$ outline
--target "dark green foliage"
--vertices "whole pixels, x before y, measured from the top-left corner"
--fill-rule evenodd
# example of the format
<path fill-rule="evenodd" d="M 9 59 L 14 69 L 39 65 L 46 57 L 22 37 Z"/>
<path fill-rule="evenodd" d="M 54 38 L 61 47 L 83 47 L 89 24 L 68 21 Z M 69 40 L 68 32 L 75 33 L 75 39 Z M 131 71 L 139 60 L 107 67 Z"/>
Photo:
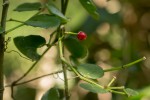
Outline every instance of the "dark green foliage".
<path fill-rule="evenodd" d="M 44 28 L 57 27 L 60 25 L 60 19 L 57 17 L 52 15 L 44 14 L 40 14 L 42 15 L 38 15 L 31 18 L 25 22 L 26 25 L 30 25 L 31 26 Z"/>
<path fill-rule="evenodd" d="M 71 53 L 72 56 L 78 58 L 84 58 L 87 54 L 87 50 L 77 39 L 70 37 L 69 37 L 65 39 L 64 42 L 64 43 L 67 48 Z"/>
<path fill-rule="evenodd" d="M 29 58 L 33 60 L 37 60 L 41 57 L 40 56 L 37 52 L 37 48 L 38 48 L 44 45 L 45 43 L 46 45 L 46 41 L 43 37 L 35 35 L 30 35 L 28 36 L 19 36 L 15 38 L 14 39 L 15 46 L 17 47 L 19 51 Z"/>
<path fill-rule="evenodd" d="M 57 16 L 61 19 L 62 23 L 66 23 L 68 21 L 66 17 L 61 13 L 59 9 L 57 9 L 54 5 L 50 4 L 46 4 L 47 10 L 48 8 L 49 13 L 53 14 Z"/>
<path fill-rule="evenodd" d="M 38 2 L 34 2 L 36 3 L 24 3 L 15 8 L 14 11 L 20 11 L 18 12 L 24 11 L 28 11 L 39 10 L 41 6 L 42 5 Z"/>
<path fill-rule="evenodd" d="M 59 97 L 60 97 L 59 92 L 56 88 L 52 88 L 44 94 L 41 100 L 60 100 Z"/>
<path fill-rule="evenodd" d="M 90 0 L 79 0 L 82 5 L 89 13 L 93 18 L 98 19 L 99 18 L 99 14 L 97 13 L 96 8 L 92 1 Z"/>
<path fill-rule="evenodd" d="M 22 87 L 18 87 L 18 88 L 15 94 L 15 100 L 35 100 L 36 90 L 32 88 L 23 86 Z"/>

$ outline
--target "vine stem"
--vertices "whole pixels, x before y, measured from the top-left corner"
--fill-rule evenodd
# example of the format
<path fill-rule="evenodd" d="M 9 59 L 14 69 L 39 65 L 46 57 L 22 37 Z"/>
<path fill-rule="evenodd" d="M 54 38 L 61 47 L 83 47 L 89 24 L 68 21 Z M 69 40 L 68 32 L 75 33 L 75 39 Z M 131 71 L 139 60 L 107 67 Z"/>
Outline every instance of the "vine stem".
<path fill-rule="evenodd" d="M 16 86 L 28 83 L 39 79 L 45 77 L 56 74 L 63 72 L 61 69 L 60 71 L 58 71 L 48 74 L 44 75 L 34 78 L 28 80 L 18 83 L 17 83 L 13 86 Z M 7 85 L 4 87 L 10 87 L 12 85 Z"/>
<path fill-rule="evenodd" d="M 81 75 L 73 66 L 69 64 L 63 56 L 62 49 L 62 38 L 60 37 L 58 44 L 59 42 L 59 49 L 61 61 L 65 63 L 68 67 L 70 67 L 71 70 L 81 79 L 87 82 L 95 85 L 99 87 L 99 88 L 103 88 L 104 90 L 104 87 L 97 83 Z"/>
<path fill-rule="evenodd" d="M 60 25 L 58 35 L 59 33 L 59 39 L 58 43 L 59 47 L 60 58 L 64 58 L 64 46 L 61 40 L 62 40 L 65 34 L 64 35 L 65 29 L 66 28 L 62 25 Z M 62 61 L 62 66 L 64 78 L 64 82 L 65 94 L 65 99 L 68 100 L 69 100 L 70 95 L 69 94 L 68 82 L 67 75 L 67 68 L 66 64 Z M 65 15 L 69 0 L 61 0 L 61 12 Z"/>
<path fill-rule="evenodd" d="M 64 84 L 65 92 L 65 96 L 66 100 L 69 100 L 69 93 L 68 82 L 67 73 L 67 69 L 65 64 L 62 60 L 62 66 L 64 78 Z M 59 37 L 58 41 L 59 51 L 60 59 L 63 58 L 64 58 L 64 47 L 62 41 L 62 40 L 64 36 L 64 27 L 60 27 L 60 32 L 57 33 L 59 33 Z M 62 34 L 63 34 L 63 35 L 62 36 Z"/>
<path fill-rule="evenodd" d="M 3 0 L 2 17 L 1 15 L 1 26 L 4 31 L 4 32 L 0 34 L 0 100 L 3 100 L 4 84 L 3 81 L 4 83 L 3 72 L 3 64 L 4 58 L 5 44 L 5 34 L 6 22 L 7 16 L 9 5 L 9 0 Z"/>
<path fill-rule="evenodd" d="M 122 66 L 118 67 L 111 68 L 109 69 L 105 69 L 104 72 L 107 72 L 119 70 L 128 68 L 135 64 L 140 62 L 147 59 L 145 58 L 147 57 L 143 57 L 137 60 Z"/>

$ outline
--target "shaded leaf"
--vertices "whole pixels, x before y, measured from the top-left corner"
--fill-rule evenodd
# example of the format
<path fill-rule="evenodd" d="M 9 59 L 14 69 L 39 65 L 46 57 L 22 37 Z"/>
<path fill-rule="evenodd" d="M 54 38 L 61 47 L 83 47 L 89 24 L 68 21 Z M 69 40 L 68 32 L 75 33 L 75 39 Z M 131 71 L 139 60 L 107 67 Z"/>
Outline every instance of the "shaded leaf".
<path fill-rule="evenodd" d="M 77 58 L 72 56 L 69 56 L 70 61 L 73 66 L 79 65 L 79 62 Z"/>
<path fill-rule="evenodd" d="M 91 0 L 79 0 L 82 5 L 89 13 L 93 18 L 98 19 L 99 17 L 99 15 L 96 10 L 96 7 Z"/>
<path fill-rule="evenodd" d="M 95 79 L 102 77 L 104 75 L 104 71 L 103 70 L 100 66 L 93 64 L 82 64 L 78 66 L 77 65 L 77 69 L 80 73 L 81 74 L 86 77 L 90 78 Z"/>
<path fill-rule="evenodd" d="M 60 97 L 59 94 L 58 90 L 56 88 L 52 88 L 44 94 L 41 100 L 60 100 L 59 97 Z"/>
<path fill-rule="evenodd" d="M 54 5 L 50 4 L 46 4 L 46 6 L 49 12 L 61 18 L 63 23 L 66 23 L 68 21 L 66 17 L 62 14 L 60 10 L 57 9 Z"/>
<path fill-rule="evenodd" d="M 29 87 L 25 86 L 19 86 L 15 92 L 14 97 L 15 95 L 15 100 L 35 100 L 36 98 L 36 89 L 34 88 Z M 7 100 L 7 99 L 6 98 L 6 100 Z"/>
<path fill-rule="evenodd" d="M 87 54 L 87 50 L 77 39 L 70 37 L 69 37 L 65 39 L 64 42 L 65 45 L 70 52 L 73 57 L 80 58 L 84 58 Z"/>
<path fill-rule="evenodd" d="M 87 83 L 81 83 L 80 86 L 85 89 L 91 91 L 89 92 L 100 93 L 107 93 L 108 91 L 104 89 L 103 89 L 100 87 L 93 84 Z"/>
<path fill-rule="evenodd" d="M 39 10 L 41 6 L 42 5 L 38 2 L 34 2 L 36 3 L 24 3 L 18 6 L 16 6 L 18 7 L 13 10 L 16 11 L 20 11 L 18 12 L 24 11 L 28 11 Z"/>
<path fill-rule="evenodd" d="M 43 37 L 35 35 L 30 35 L 28 36 L 21 36 L 14 38 L 14 42 L 16 47 L 17 47 L 19 51 L 29 58 L 33 60 L 37 60 L 41 57 L 40 56 L 37 52 L 37 48 L 38 48 L 44 45 L 45 43 L 46 45 L 46 41 Z"/>
<path fill-rule="evenodd" d="M 60 19 L 58 17 L 46 14 L 40 14 L 42 15 L 38 15 L 31 18 L 25 22 L 26 25 L 30 25 L 31 26 L 45 28 L 54 27 L 58 27 L 60 24 Z"/>
<path fill-rule="evenodd" d="M 135 96 L 139 94 L 138 92 L 132 89 L 128 88 L 126 88 L 125 91 L 126 92 L 128 96 Z"/>

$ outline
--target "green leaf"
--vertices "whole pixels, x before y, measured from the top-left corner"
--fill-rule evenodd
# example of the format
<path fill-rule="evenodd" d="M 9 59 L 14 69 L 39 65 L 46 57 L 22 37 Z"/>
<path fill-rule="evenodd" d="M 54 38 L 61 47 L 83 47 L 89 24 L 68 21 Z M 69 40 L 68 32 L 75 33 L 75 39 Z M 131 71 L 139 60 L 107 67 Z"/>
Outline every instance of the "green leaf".
<path fill-rule="evenodd" d="M 16 8 L 15 7 L 14 11 L 20 11 L 18 12 L 24 11 L 28 11 L 39 10 L 41 6 L 42 5 L 38 2 L 34 2 L 36 3 L 24 3 L 20 5 Z"/>
<path fill-rule="evenodd" d="M 79 73 L 88 78 L 95 79 L 102 77 L 104 75 L 104 71 L 103 70 L 100 66 L 93 64 L 82 64 L 78 66 L 77 67 L 77 71 L 78 69 Z"/>
<path fill-rule="evenodd" d="M 40 56 L 37 52 L 37 48 L 38 48 L 44 45 L 45 43 L 46 45 L 46 41 L 43 37 L 36 35 L 30 35 L 28 36 L 21 36 L 14 38 L 14 42 L 16 47 L 17 47 L 19 51 L 29 58 L 33 60 L 37 60 L 41 57 Z"/>
<path fill-rule="evenodd" d="M 59 94 L 58 90 L 56 88 L 52 88 L 44 94 L 41 100 L 60 100 L 59 97 L 60 97 Z"/>
<path fill-rule="evenodd" d="M 70 37 L 69 37 L 65 39 L 64 42 L 64 43 L 66 47 L 70 52 L 73 57 L 80 58 L 84 58 L 87 54 L 87 50 L 77 39 Z"/>
<path fill-rule="evenodd" d="M 139 94 L 138 92 L 132 89 L 128 88 L 126 88 L 125 91 L 128 96 L 135 96 Z"/>
<path fill-rule="evenodd" d="M 107 93 L 108 91 L 104 89 L 103 89 L 100 87 L 96 85 L 88 83 L 81 83 L 80 86 L 85 89 L 91 91 L 89 92 L 100 93 Z"/>
<path fill-rule="evenodd" d="M 66 17 L 60 12 L 61 11 L 57 9 L 54 5 L 50 4 L 46 4 L 46 6 L 47 8 L 50 13 L 55 15 L 62 19 L 62 22 L 65 23 L 68 21 Z"/>
<path fill-rule="evenodd" d="M 99 15 L 97 11 L 96 12 L 96 7 L 91 0 L 79 0 L 82 5 L 89 13 L 93 18 L 98 19 L 99 17 Z"/>
<path fill-rule="evenodd" d="M 2 27 L 0 27 L 0 33 L 1 35 L 4 31 Z"/>
<path fill-rule="evenodd" d="M 31 26 L 45 28 L 54 27 L 58 27 L 60 24 L 60 19 L 58 17 L 46 14 L 40 14 L 42 15 L 38 15 L 31 18 L 25 22 L 26 25 L 30 25 Z"/>

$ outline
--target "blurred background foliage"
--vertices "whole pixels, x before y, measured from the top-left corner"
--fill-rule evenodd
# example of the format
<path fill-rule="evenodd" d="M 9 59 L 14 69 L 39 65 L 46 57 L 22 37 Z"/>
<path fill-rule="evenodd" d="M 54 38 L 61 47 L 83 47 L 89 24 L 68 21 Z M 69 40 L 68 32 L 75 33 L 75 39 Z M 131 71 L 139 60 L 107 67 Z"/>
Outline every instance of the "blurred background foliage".
<path fill-rule="evenodd" d="M 105 76 L 98 81 L 105 86 L 113 77 L 115 75 L 117 76 L 117 80 L 114 85 L 119 86 L 123 85 L 127 87 L 132 88 L 138 91 L 140 95 L 130 98 L 120 95 L 108 93 L 106 94 L 94 94 L 87 91 L 79 87 L 74 83 L 78 83 L 74 80 L 69 80 L 69 84 L 71 93 L 71 100 L 150 100 L 150 62 L 150 4 L 150 0 L 93 0 L 97 7 L 100 15 L 100 20 L 94 20 L 85 10 L 77 0 L 70 0 L 68 7 L 66 16 L 70 19 L 66 26 L 66 30 L 74 32 L 83 31 L 87 33 L 88 37 L 83 43 L 89 50 L 88 56 L 84 60 L 82 58 L 80 62 L 85 62 L 94 63 L 101 66 L 103 69 L 120 66 L 135 60 L 144 56 L 148 58 L 143 62 L 135 65 L 129 69 L 121 70 L 117 72 L 105 73 Z M 41 79 L 34 81 L 24 85 L 15 87 L 15 94 L 16 100 L 40 100 L 41 96 L 50 88 L 55 86 L 61 89 L 63 88 L 63 81 L 58 77 L 54 75 L 53 76 L 45 77 Z M 9 84 L 18 78 L 30 67 L 33 62 L 20 57 L 17 53 L 13 52 L 9 53 L 5 52 L 5 60 L 4 64 L 5 68 L 5 84 Z M 61 68 L 58 60 L 57 49 L 56 47 L 53 47 L 44 57 L 36 67 L 32 71 L 23 81 L 42 75 L 53 72 Z M 8 47 L 7 51 L 13 50 L 17 50 L 13 43 L 12 39 L 17 36 L 26 36 L 30 34 L 36 34 L 40 35 L 44 37 L 48 40 L 50 34 L 53 28 L 47 30 L 39 28 L 34 28 L 30 26 L 22 26 L 6 35 L 6 39 L 11 36 L 11 42 L 8 43 Z M 21 12 L 17 12 L 13 11 L 17 6 L 23 3 L 28 2 L 39 2 L 44 3 L 48 0 L 10 0 L 10 6 L 8 15 L 8 19 L 12 18 L 19 20 L 24 21 L 31 17 L 37 11 Z M 12 28 L 21 23 L 15 22 L 7 22 L 7 30 Z M 10 88 L 5 88 L 5 100 L 11 100 L 10 95 Z M 55 0 L 58 7 L 60 7 L 60 0 Z M 70 78 L 74 76 L 74 74 L 68 72 Z M 38 53 L 41 53 L 45 48 L 41 48 Z M 62 72 L 58 76 L 62 78 Z M 0 14 L 1 12 L 2 6 L 0 7 Z M 66 56 L 69 55 L 66 50 Z M 2 0 L 0 2 L 1 5 L 2 5 Z"/>

